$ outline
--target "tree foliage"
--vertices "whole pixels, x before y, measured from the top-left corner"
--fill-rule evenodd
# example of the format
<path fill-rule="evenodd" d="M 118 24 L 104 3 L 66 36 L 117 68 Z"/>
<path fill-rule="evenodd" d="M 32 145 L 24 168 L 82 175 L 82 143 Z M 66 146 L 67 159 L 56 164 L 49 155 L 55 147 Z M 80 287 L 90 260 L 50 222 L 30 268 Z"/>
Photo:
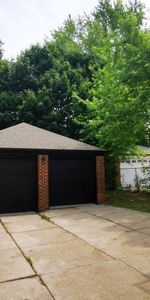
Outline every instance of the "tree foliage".
<path fill-rule="evenodd" d="M 23 121 L 75 138 L 82 139 L 88 142 L 105 147 L 108 151 L 109 155 L 115 159 L 123 157 L 139 143 L 149 145 L 150 141 L 150 91 L 149 87 L 150 69 L 150 30 L 144 25 L 145 19 L 145 7 L 137 0 L 132 0 L 127 5 L 121 0 L 112 1 L 108 0 L 100 0 L 94 12 L 90 15 L 74 20 L 69 16 L 62 27 L 53 32 L 51 39 L 45 42 L 42 46 L 38 44 L 32 46 L 21 54 L 16 60 L 8 61 L 2 58 L 2 50 L 0 50 L 0 129 Z"/>
<path fill-rule="evenodd" d="M 103 68 L 99 68 L 94 73 L 93 86 L 91 90 L 92 101 L 87 102 L 88 112 L 85 119 L 80 115 L 78 121 L 84 125 L 82 131 L 84 139 L 93 142 L 95 137 L 95 142 L 100 145 L 102 144 L 109 152 L 114 159 L 125 156 L 130 151 L 135 151 L 135 146 L 140 143 L 149 145 L 150 125 L 150 64 L 149 60 L 150 54 L 150 32 L 142 27 L 142 22 L 144 15 L 144 11 L 142 5 L 137 1 L 126 7 L 121 1 L 117 1 L 113 6 L 109 1 L 101 1 L 94 15 L 103 29 L 105 43 L 101 50 L 102 56 L 105 62 Z M 95 51 L 99 51 L 99 46 Z"/>

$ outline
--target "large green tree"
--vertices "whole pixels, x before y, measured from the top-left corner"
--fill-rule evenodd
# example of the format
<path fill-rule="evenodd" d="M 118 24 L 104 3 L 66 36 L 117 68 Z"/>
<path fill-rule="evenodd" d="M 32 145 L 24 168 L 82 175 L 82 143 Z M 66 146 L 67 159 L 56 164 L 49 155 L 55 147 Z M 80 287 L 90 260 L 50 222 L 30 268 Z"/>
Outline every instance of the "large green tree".
<path fill-rule="evenodd" d="M 123 1 L 116 1 L 113 6 L 109 0 L 101 1 L 94 14 L 94 22 L 99 22 L 99 26 L 103 28 L 105 45 L 100 50 L 100 46 L 96 47 L 96 52 L 100 51 L 105 62 L 103 68 L 99 67 L 93 74 L 93 86 L 91 90 L 91 94 L 92 100 L 88 102 L 84 102 L 88 109 L 85 119 L 80 115 L 77 120 L 83 127 L 81 132 L 85 140 L 97 143 L 99 145 L 103 145 L 108 151 L 111 157 L 117 159 L 125 156 L 130 151 L 135 151 L 135 146 L 140 143 L 149 144 L 150 118 L 150 64 L 149 60 L 150 54 L 150 34 L 149 30 L 143 27 L 144 8 L 138 1 L 132 2 L 127 6 L 123 5 Z"/>
<path fill-rule="evenodd" d="M 79 138 L 91 143 L 104 146 L 108 151 L 109 155 L 115 159 L 125 156 L 128 152 L 133 150 L 138 143 L 149 145 L 150 119 L 150 92 L 149 88 L 150 68 L 150 30 L 144 25 L 145 10 L 142 4 L 137 0 L 132 0 L 127 5 L 121 0 L 112 1 L 108 0 L 100 0 L 93 14 L 74 20 L 69 16 L 62 27 L 53 32 L 50 40 L 45 42 L 42 46 L 37 44 L 24 51 L 16 60 L 10 61 L 3 59 L 1 50 L 0 54 L 0 128 L 4 128 L 10 125 L 23 121 L 75 138 Z"/>
<path fill-rule="evenodd" d="M 9 65 L 9 70 L 7 78 L 2 84 L 2 88 L 6 91 L 5 83 L 9 86 L 8 90 L 18 99 L 16 108 L 17 112 L 16 118 L 17 116 L 16 122 L 23 120 L 50 130 L 74 137 L 79 137 L 79 130 L 78 125 L 74 122 L 74 118 L 79 112 L 83 111 L 82 105 L 74 99 L 73 95 L 76 91 L 83 99 L 87 99 L 89 86 L 91 81 L 91 73 L 88 67 L 89 65 L 89 56 L 83 51 L 82 47 L 76 38 L 78 29 L 76 22 L 69 17 L 68 19 L 62 27 L 53 33 L 51 40 L 46 42 L 43 46 L 37 45 L 33 46 L 20 55 L 16 61 L 12 61 Z M 2 129 L 7 124 L 0 123 Z M 5 76 L 6 78 L 7 71 L 5 67 Z M 2 81 L 4 77 L 2 73 Z"/>

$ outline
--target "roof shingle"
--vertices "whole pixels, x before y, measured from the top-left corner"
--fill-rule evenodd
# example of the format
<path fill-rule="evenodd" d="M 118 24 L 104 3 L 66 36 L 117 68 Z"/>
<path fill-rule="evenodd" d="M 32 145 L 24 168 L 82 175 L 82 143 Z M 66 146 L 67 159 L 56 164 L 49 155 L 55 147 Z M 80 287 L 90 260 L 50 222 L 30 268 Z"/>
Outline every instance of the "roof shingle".
<path fill-rule="evenodd" d="M 3 149 L 30 149 L 57 150 L 92 150 L 103 151 L 103 149 L 81 142 L 49 131 L 39 128 L 29 124 L 23 122 L 17 125 L 12 126 L 2 130 L 0 130 L 0 148 Z"/>

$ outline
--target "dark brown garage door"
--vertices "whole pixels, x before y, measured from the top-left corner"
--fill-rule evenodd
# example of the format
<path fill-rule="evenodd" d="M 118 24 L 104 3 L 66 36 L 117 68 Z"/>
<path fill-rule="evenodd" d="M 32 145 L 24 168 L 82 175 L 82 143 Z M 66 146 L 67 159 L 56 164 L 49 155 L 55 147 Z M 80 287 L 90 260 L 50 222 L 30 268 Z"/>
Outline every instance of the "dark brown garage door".
<path fill-rule="evenodd" d="M 94 160 L 72 159 L 55 159 L 50 162 L 50 202 L 50 206 L 55 205 L 64 205 L 73 204 L 86 203 L 95 202 L 96 193 L 95 190 L 95 164 Z"/>
<path fill-rule="evenodd" d="M 10 157 L 0 157 L 0 213 L 18 212 L 29 211 L 34 211 L 36 208 L 36 182 L 35 177 L 36 163 L 33 159 L 24 157 L 20 158 Z"/>

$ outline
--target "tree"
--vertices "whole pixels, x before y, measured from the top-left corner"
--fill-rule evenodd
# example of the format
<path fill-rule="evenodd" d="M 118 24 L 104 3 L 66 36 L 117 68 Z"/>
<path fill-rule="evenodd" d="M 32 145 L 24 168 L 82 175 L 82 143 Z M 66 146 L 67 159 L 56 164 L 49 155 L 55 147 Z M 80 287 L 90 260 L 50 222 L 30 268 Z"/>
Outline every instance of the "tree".
<path fill-rule="evenodd" d="M 0 41 L 0 61 L 2 59 L 3 51 L 2 46 L 3 44 L 1 40 Z"/>
<path fill-rule="evenodd" d="M 123 1 L 117 1 L 113 6 L 109 0 L 101 2 L 94 14 L 96 24 L 98 19 L 100 24 L 103 29 L 105 34 L 105 45 L 102 50 L 106 62 L 103 68 L 100 67 L 93 75 L 94 79 L 93 86 L 91 90 L 92 101 L 85 103 L 88 108 L 88 112 L 85 118 L 80 115 L 77 120 L 84 125 L 81 132 L 85 141 L 94 141 L 98 145 L 102 145 L 107 149 L 110 156 L 117 160 L 126 156 L 129 151 L 135 151 L 136 145 L 142 141 L 149 144 L 150 104 L 150 91 L 149 87 L 150 69 L 149 57 L 150 53 L 150 32 L 142 27 L 142 22 L 144 14 L 143 8 L 139 2 L 135 1 L 127 6 L 123 5 Z"/>
<path fill-rule="evenodd" d="M 0 107 L 1 111 L 0 124 L 1 128 L 23 121 L 78 139 L 83 139 L 87 142 L 105 147 L 112 159 L 117 160 L 133 150 L 138 143 L 148 145 L 150 141 L 150 95 L 149 91 L 150 65 L 149 61 L 150 53 L 150 30 L 143 25 L 145 14 L 143 5 L 137 0 L 131 0 L 127 6 L 122 0 L 111 1 L 107 0 L 101 0 L 92 15 L 80 17 L 75 21 L 69 16 L 62 27 L 53 32 L 50 40 L 45 42 L 42 46 L 38 44 L 31 47 L 25 51 L 14 61 L 9 62 L 0 58 L 0 87 L 2 92 L 0 96 Z"/>
<path fill-rule="evenodd" d="M 77 113 L 83 111 L 81 104 L 76 101 L 73 95 L 76 91 L 83 99 L 87 99 L 91 73 L 88 68 L 89 62 L 89 57 L 83 52 L 82 48 L 77 39 L 77 26 L 70 16 L 63 26 L 63 27 L 54 32 L 51 41 L 47 41 L 43 46 L 37 44 L 24 52 L 14 61 L 10 62 L 8 70 L 8 78 L 2 84 L 2 88 L 6 91 L 7 89 L 4 83 L 7 83 L 9 87 L 8 89 L 19 101 L 16 108 L 17 112 L 17 117 L 16 122 L 23 120 L 33 124 L 41 126 L 44 128 L 76 138 L 79 138 L 79 130 L 74 120 Z M 5 67 L 5 78 L 7 73 Z M 4 73 L 2 77 L 4 79 Z"/>

